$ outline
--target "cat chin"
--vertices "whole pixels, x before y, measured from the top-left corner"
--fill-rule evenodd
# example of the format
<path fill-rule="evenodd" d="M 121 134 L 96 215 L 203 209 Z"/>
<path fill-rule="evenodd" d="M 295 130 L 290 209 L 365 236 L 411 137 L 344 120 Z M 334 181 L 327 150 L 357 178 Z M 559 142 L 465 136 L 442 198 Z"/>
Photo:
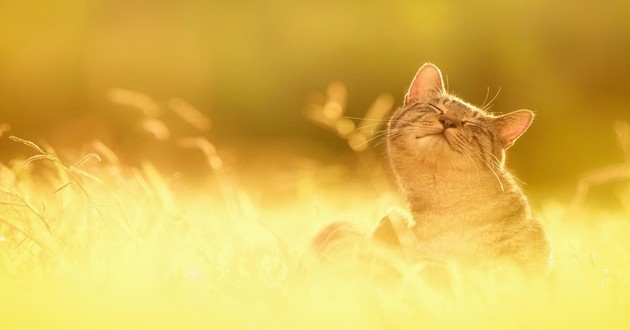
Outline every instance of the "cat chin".
<path fill-rule="evenodd" d="M 392 156 L 392 161 L 395 167 L 399 166 L 418 169 L 421 168 L 425 171 L 433 169 L 454 170 L 476 170 L 476 166 L 463 154 L 453 150 L 449 144 L 445 140 L 436 145 L 436 141 L 429 141 L 436 138 L 420 139 L 404 146 L 399 146 L 397 151 L 398 155 L 405 155 L 403 158 Z"/>
<path fill-rule="evenodd" d="M 449 155 L 458 154 L 458 152 L 452 148 L 451 144 L 450 144 L 445 136 L 441 134 L 433 134 L 413 139 L 412 146 L 411 147 L 423 153 L 428 151 L 433 154 L 440 155 Z"/>
<path fill-rule="evenodd" d="M 410 135 L 396 141 L 390 141 L 390 148 L 397 150 L 395 153 L 401 155 L 407 155 L 413 163 L 421 162 L 427 164 L 456 164 L 468 162 L 462 154 L 454 149 L 443 134 L 430 134 L 422 136 Z"/>

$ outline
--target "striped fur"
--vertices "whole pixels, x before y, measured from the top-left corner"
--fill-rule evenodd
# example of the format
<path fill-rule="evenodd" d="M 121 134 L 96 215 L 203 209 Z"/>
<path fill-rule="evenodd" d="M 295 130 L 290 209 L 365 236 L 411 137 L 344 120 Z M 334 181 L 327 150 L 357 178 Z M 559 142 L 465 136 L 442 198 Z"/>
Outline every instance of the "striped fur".
<path fill-rule="evenodd" d="M 416 239 L 416 257 L 457 263 L 466 266 L 479 266 L 506 261 L 531 269 L 544 269 L 549 259 L 549 245 L 542 226 L 534 217 L 527 199 L 513 177 L 505 168 L 505 151 L 527 128 L 533 116 L 531 112 L 523 110 L 502 116 L 494 116 L 446 92 L 438 68 L 427 63 L 417 74 L 405 99 L 405 105 L 394 113 L 389 121 L 388 153 L 398 184 L 408 201 L 415 224 L 412 229 Z"/>

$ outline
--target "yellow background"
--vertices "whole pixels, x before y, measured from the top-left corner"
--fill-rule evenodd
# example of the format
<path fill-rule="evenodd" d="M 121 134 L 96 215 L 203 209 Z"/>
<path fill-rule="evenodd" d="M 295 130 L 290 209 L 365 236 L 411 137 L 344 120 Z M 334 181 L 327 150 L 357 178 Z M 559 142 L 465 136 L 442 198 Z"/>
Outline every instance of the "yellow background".
<path fill-rule="evenodd" d="M 58 1 L 1 1 L 0 6 L 0 122 L 12 124 L 11 134 L 30 139 L 43 139 L 58 147 L 79 147 L 88 139 L 99 136 L 134 163 L 140 160 L 146 147 L 137 135 L 132 112 L 107 101 L 108 89 L 121 88 L 142 92 L 162 103 L 173 97 L 181 97 L 208 115 L 214 121 L 208 137 L 221 149 L 233 150 L 243 167 L 264 155 L 248 155 L 248 146 L 291 156 L 343 163 L 346 158 L 335 158 L 352 151 L 341 141 L 302 117 L 309 93 L 323 92 L 330 81 L 342 81 L 348 88 L 348 116 L 361 117 L 378 94 L 391 93 L 399 103 L 416 69 L 427 60 L 436 63 L 448 77 L 450 90 L 473 104 L 481 105 L 489 88 L 491 98 L 501 88 L 491 111 L 504 112 L 527 107 L 538 114 L 534 125 L 511 151 L 508 160 L 516 175 L 529 184 L 528 190 L 568 196 L 584 171 L 623 160 L 611 127 L 616 120 L 630 120 L 629 78 L 630 74 L 630 3 L 626 1 L 587 1 L 555 2 L 539 0 L 497 1 L 241 1 Z M 13 158 L 17 146 L 1 139 L 2 160 Z M 185 157 L 171 168 L 184 168 L 192 162 Z"/>

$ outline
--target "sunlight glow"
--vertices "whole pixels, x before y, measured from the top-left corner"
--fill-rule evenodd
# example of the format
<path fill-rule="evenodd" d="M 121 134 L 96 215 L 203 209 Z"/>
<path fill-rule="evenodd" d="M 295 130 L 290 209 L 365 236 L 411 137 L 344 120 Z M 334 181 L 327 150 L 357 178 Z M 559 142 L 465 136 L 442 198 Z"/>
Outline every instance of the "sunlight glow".
<path fill-rule="evenodd" d="M 409 328 L 421 324 L 427 327 L 465 328 L 480 323 L 486 329 L 503 329 L 517 326 L 554 329 L 559 324 L 572 328 L 622 328 L 627 324 L 630 299 L 628 263 L 630 223 L 622 220 L 628 216 L 588 212 L 574 213 L 564 205 L 548 204 L 540 213 L 553 241 L 556 261 L 551 278 L 524 280 L 517 276 L 485 277 L 450 271 L 453 290 L 443 290 L 422 279 L 424 266 L 404 263 L 386 254 L 347 254 L 337 262 L 322 264 L 308 255 L 309 225 L 339 218 L 346 206 L 340 200 L 360 206 L 352 209 L 352 216 L 368 226 L 393 203 L 390 190 L 375 191 L 362 183 L 346 183 L 352 194 L 313 186 L 306 195 L 294 197 L 298 208 L 323 200 L 316 213 L 304 212 L 273 213 L 278 204 L 255 204 L 244 189 L 225 180 L 221 183 L 224 189 L 201 196 L 188 195 L 171 186 L 152 164 L 130 169 L 110 162 L 89 162 L 89 155 L 69 167 L 31 141 L 14 139 L 47 157 L 32 158 L 29 167 L 2 168 L 5 177 L 0 204 L 4 215 L 0 217 L 0 286 L 11 298 L 10 306 L 0 302 L 1 309 L 12 312 L 0 317 L 4 325 L 18 322 L 25 327 L 69 328 L 104 322 L 108 328 L 135 328 L 139 326 L 166 329 L 183 322 L 193 328 L 216 327 L 301 328 L 307 325 L 317 328 Z M 220 171 L 216 149 L 205 138 L 180 140 L 182 147 L 199 149 L 208 156 L 212 169 Z M 46 169 L 45 181 L 28 175 L 52 158 L 57 169 Z M 38 318 L 21 318 L 20 310 L 39 309 Z M 71 175 L 76 184 L 59 189 L 68 179 L 61 174 Z M 282 225 L 297 221 L 301 224 L 292 230 Z M 101 150 L 112 150 L 97 143 Z"/>

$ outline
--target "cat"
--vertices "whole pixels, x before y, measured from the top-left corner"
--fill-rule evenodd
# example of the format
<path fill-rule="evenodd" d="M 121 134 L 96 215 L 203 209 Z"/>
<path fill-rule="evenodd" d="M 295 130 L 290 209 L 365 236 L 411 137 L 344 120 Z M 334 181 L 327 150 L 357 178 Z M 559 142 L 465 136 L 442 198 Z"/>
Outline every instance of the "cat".
<path fill-rule="evenodd" d="M 395 211 L 380 221 L 369 239 L 373 242 L 403 251 L 406 257 L 414 261 L 436 261 L 442 263 L 454 263 L 462 267 L 485 267 L 496 264 L 507 263 L 523 269 L 539 271 L 547 268 L 550 258 L 549 242 L 542 225 L 533 215 L 526 196 L 516 183 L 514 178 L 505 168 L 505 151 L 529 128 L 535 114 L 528 110 L 520 110 L 499 116 L 493 115 L 446 92 L 439 68 L 427 62 L 417 72 L 404 98 L 404 103 L 391 117 L 388 125 L 387 152 L 398 186 L 408 202 L 411 219 Z M 334 223 L 320 232 L 312 243 L 318 251 L 323 251 L 339 242 L 357 241 L 351 225 Z"/>

